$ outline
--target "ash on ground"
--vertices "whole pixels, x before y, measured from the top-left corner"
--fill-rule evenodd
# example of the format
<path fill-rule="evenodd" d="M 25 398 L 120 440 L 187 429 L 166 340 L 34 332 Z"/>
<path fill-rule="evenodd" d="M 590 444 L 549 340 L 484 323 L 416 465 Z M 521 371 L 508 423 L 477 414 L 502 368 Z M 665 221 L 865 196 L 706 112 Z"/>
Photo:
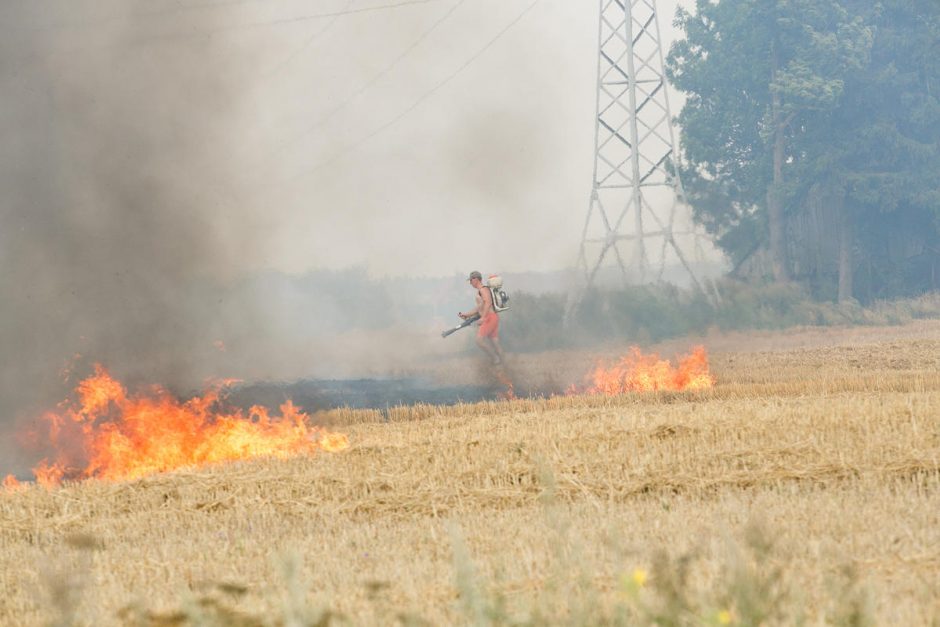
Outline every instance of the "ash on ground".
<path fill-rule="evenodd" d="M 451 405 L 499 399 L 506 389 L 501 386 L 444 386 L 425 379 L 405 379 L 310 380 L 301 380 L 293 382 L 254 382 L 233 387 L 226 396 L 225 403 L 246 409 L 254 405 L 275 408 L 288 400 L 305 411 L 312 412 L 346 407 L 354 409 L 384 409 L 422 404 Z"/>

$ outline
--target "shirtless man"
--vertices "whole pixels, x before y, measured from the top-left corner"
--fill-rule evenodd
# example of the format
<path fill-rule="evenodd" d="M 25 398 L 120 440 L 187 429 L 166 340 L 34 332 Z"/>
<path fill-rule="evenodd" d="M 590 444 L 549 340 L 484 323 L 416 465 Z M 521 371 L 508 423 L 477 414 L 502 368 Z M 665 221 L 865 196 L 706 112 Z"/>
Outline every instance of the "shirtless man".
<path fill-rule="evenodd" d="M 491 359 L 494 366 L 503 363 L 504 355 L 498 339 L 499 317 L 493 306 L 491 291 L 483 285 L 481 272 L 472 271 L 467 279 L 476 291 L 476 308 L 468 312 L 460 312 L 459 316 L 464 319 L 468 318 L 476 314 L 480 315 L 479 327 L 476 340 L 478 345 Z"/>

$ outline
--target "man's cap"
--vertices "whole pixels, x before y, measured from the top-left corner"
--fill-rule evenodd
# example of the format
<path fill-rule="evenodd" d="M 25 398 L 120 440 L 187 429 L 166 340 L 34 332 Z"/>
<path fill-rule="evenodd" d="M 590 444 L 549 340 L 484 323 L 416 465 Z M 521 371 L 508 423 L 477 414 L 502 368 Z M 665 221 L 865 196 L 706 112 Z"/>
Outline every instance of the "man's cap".
<path fill-rule="evenodd" d="M 478 279 L 482 280 L 482 274 L 478 271 L 472 271 L 469 276 L 467 280 Z"/>

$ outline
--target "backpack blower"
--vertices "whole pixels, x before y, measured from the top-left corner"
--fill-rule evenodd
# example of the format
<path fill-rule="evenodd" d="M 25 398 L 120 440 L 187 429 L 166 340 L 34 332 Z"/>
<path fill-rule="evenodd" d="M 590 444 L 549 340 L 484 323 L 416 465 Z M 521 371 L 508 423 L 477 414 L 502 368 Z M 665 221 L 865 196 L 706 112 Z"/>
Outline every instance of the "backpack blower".
<path fill-rule="evenodd" d="M 509 296 L 503 289 L 503 282 L 501 276 L 493 274 L 488 277 L 485 287 L 490 290 L 492 301 L 494 311 L 499 312 L 506 311 L 509 307 Z M 475 314 L 467 318 L 461 323 L 452 328 L 446 330 L 442 332 L 442 338 L 446 338 L 453 333 L 472 324 L 480 318 L 479 314 Z"/>

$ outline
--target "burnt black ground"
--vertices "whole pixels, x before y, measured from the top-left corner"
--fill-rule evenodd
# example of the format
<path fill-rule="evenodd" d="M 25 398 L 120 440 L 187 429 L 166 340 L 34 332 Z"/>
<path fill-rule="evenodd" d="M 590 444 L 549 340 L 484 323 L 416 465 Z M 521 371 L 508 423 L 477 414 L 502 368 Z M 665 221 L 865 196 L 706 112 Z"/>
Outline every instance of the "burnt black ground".
<path fill-rule="evenodd" d="M 345 407 L 360 409 L 382 409 L 420 404 L 450 405 L 488 400 L 496 400 L 505 389 L 501 387 L 485 386 L 443 386 L 430 381 L 415 378 L 405 379 L 310 380 L 301 380 L 293 382 L 254 382 L 233 387 L 225 397 L 226 404 L 246 409 L 254 405 L 260 405 L 273 410 L 289 399 L 297 406 L 307 412 Z"/>

